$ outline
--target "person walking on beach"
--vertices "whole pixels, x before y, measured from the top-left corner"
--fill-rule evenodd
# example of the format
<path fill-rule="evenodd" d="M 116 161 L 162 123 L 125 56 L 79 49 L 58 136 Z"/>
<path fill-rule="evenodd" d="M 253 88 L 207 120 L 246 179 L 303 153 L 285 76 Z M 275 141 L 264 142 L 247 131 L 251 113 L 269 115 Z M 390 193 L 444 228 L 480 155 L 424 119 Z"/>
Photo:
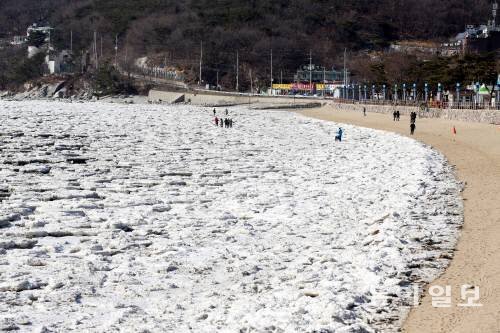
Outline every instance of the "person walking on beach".
<path fill-rule="evenodd" d="M 393 115 L 393 121 L 396 121 L 397 115 L 396 110 L 394 110 Z"/>
<path fill-rule="evenodd" d="M 229 127 L 232 128 L 233 126 L 233 120 L 231 119 L 229 119 Z"/>
<path fill-rule="evenodd" d="M 400 111 L 398 110 L 397 109 L 396 114 L 397 121 L 400 121 Z"/>
<path fill-rule="evenodd" d="M 366 107 L 363 107 L 363 114 L 366 118 Z"/>
<path fill-rule="evenodd" d="M 222 118 L 220 120 L 220 127 L 223 128 L 224 124 L 224 122 Z"/>
<path fill-rule="evenodd" d="M 340 126 L 335 137 L 335 142 L 342 142 L 343 131 L 341 127 Z"/>
<path fill-rule="evenodd" d="M 215 122 L 215 124 L 218 128 L 219 122 L 219 120 L 217 116 L 215 116 L 215 121 L 214 119 Z"/>
<path fill-rule="evenodd" d="M 214 116 L 216 116 L 216 109 L 214 107 L 213 112 Z"/>
<path fill-rule="evenodd" d="M 227 117 L 228 114 L 228 109 L 225 109 L 225 113 Z"/>
<path fill-rule="evenodd" d="M 414 134 L 416 127 L 415 123 L 411 123 L 410 126 L 410 131 L 411 135 L 415 135 Z"/>

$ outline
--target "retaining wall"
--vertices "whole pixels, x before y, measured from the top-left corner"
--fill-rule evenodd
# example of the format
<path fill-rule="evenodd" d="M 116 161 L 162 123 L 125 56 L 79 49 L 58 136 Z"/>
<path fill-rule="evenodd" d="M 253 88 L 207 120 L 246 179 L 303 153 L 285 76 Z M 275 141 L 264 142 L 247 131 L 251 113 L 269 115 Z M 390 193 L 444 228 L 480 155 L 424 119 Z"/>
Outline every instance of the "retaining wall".
<path fill-rule="evenodd" d="M 408 115 L 412 112 L 416 111 L 421 118 L 440 118 L 449 120 L 453 120 L 469 122 L 475 122 L 493 124 L 500 124 L 500 111 L 494 110 L 481 110 L 459 109 L 436 109 L 432 108 L 427 111 L 422 111 L 419 107 L 409 106 L 403 106 L 375 105 L 354 104 L 334 103 L 328 103 L 334 108 L 340 110 L 348 110 L 362 113 L 364 106 L 367 112 L 371 112 L 388 114 L 392 114 L 395 110 L 399 110 L 401 114 Z"/>
<path fill-rule="evenodd" d="M 233 105 L 256 104 L 283 105 L 287 105 L 291 106 L 298 105 L 307 105 L 316 102 L 326 102 L 320 99 L 284 97 L 262 96 L 254 95 L 250 96 L 246 94 L 233 94 L 217 92 L 184 92 L 184 93 L 155 90 L 151 90 L 148 96 L 148 100 L 153 103 L 174 103 L 178 99 L 180 95 L 184 95 L 184 101 L 193 105 L 208 106 L 226 106 Z"/>
<path fill-rule="evenodd" d="M 293 108 L 296 107 L 306 107 L 315 103 L 324 104 L 325 102 L 335 109 L 342 110 L 349 110 L 357 112 L 362 112 L 364 106 L 368 112 L 392 114 L 395 109 L 399 110 L 401 114 L 408 115 L 415 110 L 420 117 L 425 118 L 439 118 L 459 121 L 484 123 L 493 124 L 500 124 L 500 111 L 494 110 L 447 109 L 438 109 L 432 108 L 427 111 L 422 111 L 419 107 L 413 106 L 403 106 L 356 104 L 339 103 L 319 98 L 301 98 L 285 97 L 263 96 L 250 96 L 245 94 L 241 94 L 203 91 L 204 92 L 172 92 L 156 90 L 150 90 L 148 98 L 148 102 L 159 103 L 175 103 L 181 101 L 184 96 L 184 102 L 202 106 L 221 106 L 258 104 L 274 108 L 280 106 Z"/>

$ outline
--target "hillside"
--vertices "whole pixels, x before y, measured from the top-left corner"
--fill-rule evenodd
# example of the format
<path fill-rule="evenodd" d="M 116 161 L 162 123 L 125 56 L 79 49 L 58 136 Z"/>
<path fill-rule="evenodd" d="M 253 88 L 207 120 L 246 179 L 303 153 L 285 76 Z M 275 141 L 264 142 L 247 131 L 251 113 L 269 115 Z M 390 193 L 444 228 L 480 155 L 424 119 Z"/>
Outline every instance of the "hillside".
<path fill-rule="evenodd" d="M 115 35 L 119 37 L 119 55 L 122 60 L 129 60 L 137 56 L 159 54 L 169 63 L 195 68 L 199 58 L 200 41 L 204 42 L 205 77 L 212 82 L 218 69 L 222 84 L 233 85 L 236 51 L 239 50 L 241 69 L 245 74 L 251 68 L 257 77 L 269 76 L 268 64 L 271 47 L 275 58 L 276 72 L 284 71 L 284 77 L 289 77 L 298 66 L 307 62 L 310 49 L 313 55 L 313 62 L 329 66 L 338 64 L 344 48 L 354 53 L 364 50 L 379 50 L 385 48 L 391 41 L 419 39 L 442 40 L 463 30 L 466 24 L 483 22 L 489 18 L 490 1 L 486 0 L 402 0 L 398 1 L 386 0 L 371 1 L 363 0 L 274 0 L 197 0 L 74 0 L 69 4 L 63 0 L 1 0 L 0 5 L 0 34 L 22 34 L 26 26 L 35 21 L 48 22 L 55 27 L 54 40 L 60 46 L 70 46 L 70 30 L 73 30 L 73 45 L 76 50 L 90 49 L 94 29 L 103 40 L 103 52 L 111 57 L 114 53 Z"/>

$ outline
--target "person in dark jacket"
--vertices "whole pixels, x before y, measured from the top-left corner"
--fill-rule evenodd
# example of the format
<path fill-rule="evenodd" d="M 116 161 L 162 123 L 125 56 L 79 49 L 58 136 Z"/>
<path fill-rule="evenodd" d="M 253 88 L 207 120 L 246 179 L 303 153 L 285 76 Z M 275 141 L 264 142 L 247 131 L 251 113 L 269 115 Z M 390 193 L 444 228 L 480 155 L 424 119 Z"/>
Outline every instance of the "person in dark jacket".
<path fill-rule="evenodd" d="M 411 123 L 410 127 L 410 131 L 411 135 L 415 135 L 414 134 L 416 127 L 415 123 Z"/>
<path fill-rule="evenodd" d="M 339 127 L 339 128 L 336 134 L 335 139 L 336 142 L 342 142 L 343 130 L 343 129 Z"/>

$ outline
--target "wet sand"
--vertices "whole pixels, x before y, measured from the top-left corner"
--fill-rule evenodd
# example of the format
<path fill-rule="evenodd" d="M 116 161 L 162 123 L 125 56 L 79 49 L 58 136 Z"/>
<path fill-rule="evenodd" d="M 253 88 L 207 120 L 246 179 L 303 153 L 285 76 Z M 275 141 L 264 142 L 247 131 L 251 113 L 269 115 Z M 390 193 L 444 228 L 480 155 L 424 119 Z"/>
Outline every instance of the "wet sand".
<path fill-rule="evenodd" d="M 466 184 L 463 194 L 465 219 L 462 231 L 453 260 L 445 273 L 429 286 L 452 286 L 452 302 L 450 308 L 434 308 L 426 287 L 422 304 L 412 310 L 403 327 L 403 332 L 496 332 L 500 332 L 500 126 L 435 119 L 417 119 L 415 138 L 441 151 L 456 168 L 457 177 Z M 335 110 L 331 105 L 319 109 L 301 110 L 301 114 L 315 118 L 394 132 L 409 136 L 409 117 L 402 116 L 400 122 L 393 122 L 391 114 L 382 114 L 368 113 L 365 118 L 362 113 Z M 467 284 L 480 287 L 480 301 L 483 307 L 459 307 L 458 304 L 465 303 L 461 298 L 461 286 Z M 456 127 L 457 135 L 453 135 L 452 126 Z M 350 134 L 346 133 L 346 140 Z"/>

